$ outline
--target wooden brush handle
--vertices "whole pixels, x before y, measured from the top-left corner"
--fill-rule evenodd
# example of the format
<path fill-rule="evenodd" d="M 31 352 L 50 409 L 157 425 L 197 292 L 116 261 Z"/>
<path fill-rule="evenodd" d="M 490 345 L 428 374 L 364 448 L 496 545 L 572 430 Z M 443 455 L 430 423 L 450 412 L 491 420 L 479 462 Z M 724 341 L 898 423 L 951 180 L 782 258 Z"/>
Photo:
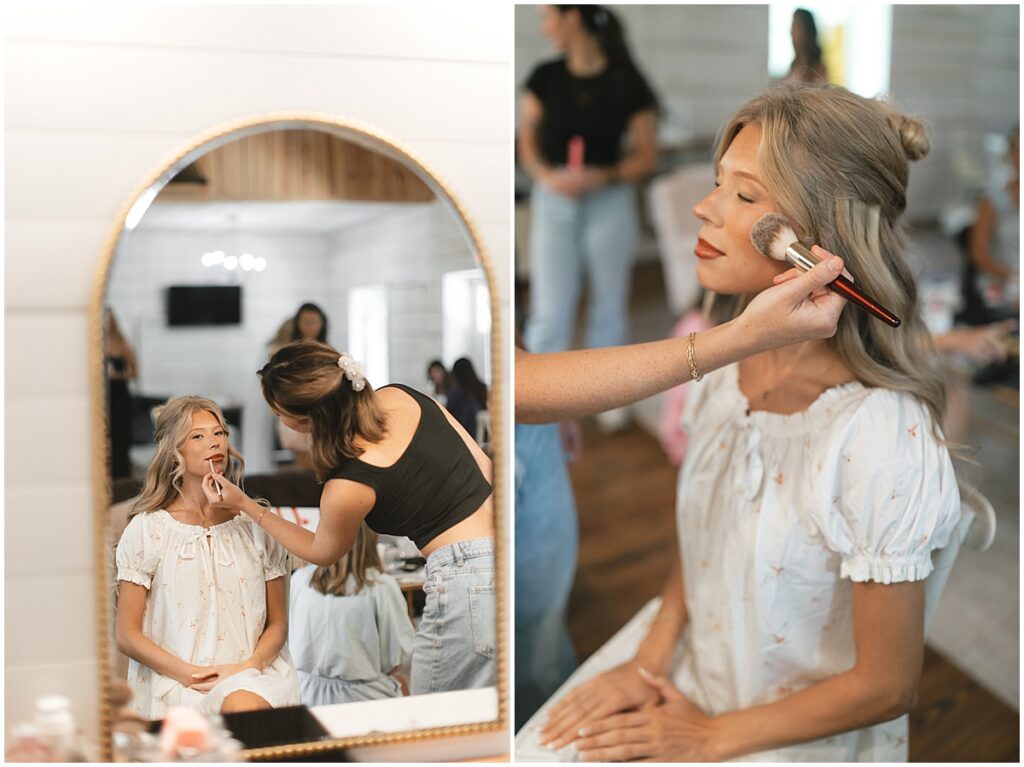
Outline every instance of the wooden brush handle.
<path fill-rule="evenodd" d="M 901 320 L 890 311 L 866 294 L 846 277 L 841 276 L 827 286 L 833 290 L 872 314 L 892 327 L 900 327 Z"/>

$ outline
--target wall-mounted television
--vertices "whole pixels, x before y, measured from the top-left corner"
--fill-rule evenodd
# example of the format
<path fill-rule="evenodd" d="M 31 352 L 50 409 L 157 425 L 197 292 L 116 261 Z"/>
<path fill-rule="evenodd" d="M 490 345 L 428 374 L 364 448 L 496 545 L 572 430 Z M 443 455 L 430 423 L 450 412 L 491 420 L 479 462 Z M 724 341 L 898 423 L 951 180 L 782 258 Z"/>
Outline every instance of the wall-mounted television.
<path fill-rule="evenodd" d="M 241 286 L 171 286 L 167 288 L 166 298 L 167 320 L 169 326 L 192 326 L 235 325 L 241 323 Z"/>

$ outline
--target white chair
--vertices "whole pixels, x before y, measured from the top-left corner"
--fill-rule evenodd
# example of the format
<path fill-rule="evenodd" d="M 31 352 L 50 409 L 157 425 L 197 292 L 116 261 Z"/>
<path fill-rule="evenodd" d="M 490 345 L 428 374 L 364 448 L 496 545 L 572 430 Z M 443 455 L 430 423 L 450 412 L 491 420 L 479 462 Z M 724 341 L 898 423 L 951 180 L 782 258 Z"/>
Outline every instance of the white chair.
<path fill-rule="evenodd" d="M 692 208 L 710 192 L 714 182 L 714 170 L 711 164 L 687 165 L 655 179 L 649 187 L 649 201 L 650 213 L 657 239 L 665 280 L 668 305 L 676 317 L 680 316 L 695 305 L 701 287 L 696 278 L 696 256 L 692 253 L 702 223 L 692 214 Z"/>

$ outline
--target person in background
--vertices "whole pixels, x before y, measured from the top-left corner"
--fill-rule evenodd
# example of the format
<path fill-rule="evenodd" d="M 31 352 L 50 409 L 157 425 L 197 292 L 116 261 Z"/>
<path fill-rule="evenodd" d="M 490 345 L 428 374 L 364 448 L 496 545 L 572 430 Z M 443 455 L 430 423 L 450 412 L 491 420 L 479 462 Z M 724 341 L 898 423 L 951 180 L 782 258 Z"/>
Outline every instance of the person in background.
<path fill-rule="evenodd" d="M 325 343 L 328 329 L 327 316 L 317 304 L 307 302 L 301 305 L 296 314 L 279 329 L 278 340 L 284 332 L 285 341 L 272 344 L 270 352 L 271 356 L 286 343 L 309 339 L 313 339 Z M 292 451 L 294 458 L 294 467 L 307 472 L 312 469 L 310 454 L 311 446 L 309 435 L 296 432 L 290 429 L 278 420 L 277 425 L 278 441 L 281 447 Z"/>
<path fill-rule="evenodd" d="M 974 383 L 984 383 L 979 377 L 994 370 L 998 371 L 1010 361 L 1015 339 L 1011 335 L 1018 327 L 1018 320 L 1008 320 L 979 326 L 957 326 L 944 333 L 933 335 L 935 350 L 946 357 L 961 357 L 973 371 Z M 946 411 L 947 415 L 946 436 L 954 442 L 959 442 L 967 435 L 971 421 L 971 404 L 965 379 L 959 376 L 950 378 Z"/>
<path fill-rule="evenodd" d="M 555 424 L 515 424 L 515 431 L 515 680 L 515 730 L 520 729 L 571 674 L 576 667 L 576 656 L 566 622 L 568 601 L 576 570 L 578 546 L 578 523 L 575 502 L 559 425 Z"/>
<path fill-rule="evenodd" d="M 449 390 L 447 405 L 447 409 L 470 435 L 477 434 L 477 413 L 488 408 L 487 399 L 487 386 L 478 377 L 472 362 L 464 357 L 455 361 L 452 370 L 452 378 L 454 382 Z"/>
<path fill-rule="evenodd" d="M 794 13 L 791 28 L 791 38 L 795 55 L 788 73 L 784 79 L 814 85 L 828 84 L 828 71 L 822 57 L 822 50 L 818 41 L 817 27 L 813 14 L 806 9 L 798 8 Z"/>
<path fill-rule="evenodd" d="M 300 306 L 293 320 L 293 328 L 291 341 L 314 339 L 326 344 L 328 329 L 328 319 L 323 310 L 316 304 L 307 302 Z"/>
<path fill-rule="evenodd" d="M 1019 226 L 1020 222 L 1019 177 L 1020 162 L 1019 151 L 1019 127 L 1015 127 L 1009 137 L 1009 148 L 1006 158 L 1009 165 L 1009 178 L 1000 177 L 992 189 L 979 202 L 974 223 L 969 233 L 968 244 L 970 259 L 975 271 L 982 298 L 993 312 L 988 319 L 1002 319 L 1019 313 L 1019 275 L 1020 245 Z"/>
<path fill-rule="evenodd" d="M 630 55 L 619 20 L 608 8 L 595 5 L 548 5 L 541 8 L 541 30 L 562 55 L 537 66 L 527 80 L 522 102 L 518 147 L 521 166 L 535 181 L 531 195 L 530 274 L 530 318 L 525 331 L 525 346 L 537 353 L 566 351 L 570 346 L 583 274 L 588 278 L 589 304 L 585 345 L 590 348 L 620 345 L 627 341 L 627 305 L 638 222 L 633 184 L 654 172 L 657 155 L 656 130 L 657 98 Z M 626 410 L 618 410 L 599 419 L 607 431 L 625 426 Z"/>
<path fill-rule="evenodd" d="M 434 389 L 434 399 L 443 405 L 447 405 L 448 393 L 452 384 L 452 379 L 450 374 L 441 360 L 435 359 L 429 363 L 427 370 L 427 376 Z"/>
<path fill-rule="evenodd" d="M 134 351 L 123 335 L 113 312 L 108 306 L 104 311 L 104 355 L 107 379 L 110 447 L 110 473 L 113 480 L 132 476 L 129 452 L 132 440 L 133 402 L 127 383 L 137 377 L 138 367 Z"/>
<path fill-rule="evenodd" d="M 322 342 L 326 342 L 328 327 L 328 319 L 323 310 L 316 304 L 308 302 L 302 304 L 293 316 L 286 319 L 281 324 L 268 345 L 268 358 L 285 345 L 294 341 L 312 338 Z"/>
<path fill-rule="evenodd" d="M 309 565 L 292 572 L 290 588 L 291 604 L 289 627 L 289 642 L 297 670 L 303 705 L 312 706 L 395 697 L 408 693 L 407 668 L 411 659 L 414 631 L 399 584 L 393 577 L 385 573 L 377 549 L 378 536 L 364 524 L 360 528 L 352 549 L 337 562 L 328 566 Z"/>

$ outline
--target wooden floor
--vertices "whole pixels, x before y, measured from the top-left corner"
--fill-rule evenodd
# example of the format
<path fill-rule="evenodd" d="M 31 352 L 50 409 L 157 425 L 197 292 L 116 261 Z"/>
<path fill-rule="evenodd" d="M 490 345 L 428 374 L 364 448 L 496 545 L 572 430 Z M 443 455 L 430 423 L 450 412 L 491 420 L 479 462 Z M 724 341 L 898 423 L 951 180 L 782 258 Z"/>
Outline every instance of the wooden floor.
<path fill-rule="evenodd" d="M 580 661 L 591 654 L 634 614 L 647 600 L 658 594 L 675 545 L 674 503 L 676 472 L 667 462 L 657 442 L 637 426 L 614 436 L 604 436 L 589 422 L 583 423 L 584 449 L 571 471 L 580 521 L 579 565 L 569 607 L 569 627 Z M 914 762 L 985 761 L 1019 761 L 1019 714 L 986 691 L 930 648 L 926 653 L 918 705 L 911 717 L 910 758 Z"/>

